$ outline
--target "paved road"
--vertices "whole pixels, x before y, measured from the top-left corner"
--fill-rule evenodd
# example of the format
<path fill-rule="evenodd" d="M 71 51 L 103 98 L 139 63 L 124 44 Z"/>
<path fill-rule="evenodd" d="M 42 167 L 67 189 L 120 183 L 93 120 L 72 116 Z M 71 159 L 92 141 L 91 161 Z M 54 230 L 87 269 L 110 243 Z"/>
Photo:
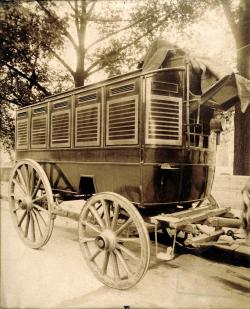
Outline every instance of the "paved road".
<path fill-rule="evenodd" d="M 217 259 L 186 254 L 180 255 L 170 262 L 163 262 L 155 259 L 153 243 L 151 247 L 151 260 L 149 269 L 145 277 L 132 289 L 125 291 L 113 290 L 102 285 L 94 276 L 88 268 L 81 255 L 77 239 L 77 224 L 67 219 L 58 218 L 51 238 L 48 244 L 42 250 L 33 250 L 24 246 L 19 239 L 14 229 L 7 206 L 7 202 L 2 201 L 1 210 L 1 307 L 10 308 L 124 308 L 124 305 L 130 305 L 130 308 L 220 308 L 249 308 L 250 270 L 242 265 L 232 265 L 233 260 L 226 264 Z"/>

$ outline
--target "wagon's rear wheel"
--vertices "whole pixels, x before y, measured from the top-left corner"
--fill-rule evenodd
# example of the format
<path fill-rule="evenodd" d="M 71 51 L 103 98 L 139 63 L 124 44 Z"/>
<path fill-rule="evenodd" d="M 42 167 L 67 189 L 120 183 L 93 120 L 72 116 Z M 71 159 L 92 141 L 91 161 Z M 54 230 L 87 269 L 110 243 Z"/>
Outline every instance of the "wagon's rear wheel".
<path fill-rule="evenodd" d="M 39 248 L 46 244 L 51 235 L 54 223 L 53 217 L 51 212 L 53 203 L 53 197 L 51 187 L 47 177 L 41 166 L 33 160 L 27 159 L 17 163 L 12 172 L 9 184 L 9 201 L 11 214 L 14 222 L 14 225 L 17 230 L 20 237 L 26 245 L 32 248 Z"/>
<path fill-rule="evenodd" d="M 109 287 L 120 289 L 128 289 L 137 283 L 144 275 L 148 267 L 150 255 L 150 246 L 148 232 L 141 216 L 135 206 L 125 198 L 115 193 L 100 193 L 95 195 L 86 202 L 80 215 L 79 222 L 79 239 L 80 245 L 83 255 L 91 269 L 99 280 Z"/>

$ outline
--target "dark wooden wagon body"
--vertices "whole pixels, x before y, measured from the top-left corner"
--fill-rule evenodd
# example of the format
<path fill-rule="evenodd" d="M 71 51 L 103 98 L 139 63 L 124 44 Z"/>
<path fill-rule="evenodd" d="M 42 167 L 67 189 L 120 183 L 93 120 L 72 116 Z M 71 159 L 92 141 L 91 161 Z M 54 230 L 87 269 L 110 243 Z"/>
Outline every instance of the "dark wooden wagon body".
<path fill-rule="evenodd" d="M 210 132 L 209 123 L 213 115 L 213 110 L 206 108 L 190 111 L 190 99 L 193 107 L 198 99 L 188 88 L 192 80 L 185 57 L 171 61 L 170 66 L 175 66 L 143 74 L 140 70 L 48 98 L 41 103 L 18 110 L 16 123 L 17 159 L 31 158 L 42 164 L 52 186 L 52 190 L 63 193 L 89 196 L 94 193 L 108 191 L 119 193 L 140 207 L 154 207 L 160 205 L 187 204 L 204 199 L 210 194 L 214 170 L 214 143 L 209 137 Z"/>

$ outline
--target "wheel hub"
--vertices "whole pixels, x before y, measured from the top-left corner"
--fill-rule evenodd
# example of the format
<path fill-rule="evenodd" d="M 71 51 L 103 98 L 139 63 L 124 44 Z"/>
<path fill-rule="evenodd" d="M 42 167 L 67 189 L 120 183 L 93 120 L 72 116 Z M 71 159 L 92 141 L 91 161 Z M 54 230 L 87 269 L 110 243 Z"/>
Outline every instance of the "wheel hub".
<path fill-rule="evenodd" d="M 21 201 L 19 201 L 19 203 L 22 209 L 26 209 L 28 210 L 32 209 L 33 205 L 31 196 L 27 196 Z"/>
<path fill-rule="evenodd" d="M 115 249 L 116 245 L 116 237 L 114 233 L 110 230 L 104 230 L 102 233 L 95 238 L 95 242 L 98 248 L 102 249 L 100 250 L 105 250 L 112 251 Z"/>

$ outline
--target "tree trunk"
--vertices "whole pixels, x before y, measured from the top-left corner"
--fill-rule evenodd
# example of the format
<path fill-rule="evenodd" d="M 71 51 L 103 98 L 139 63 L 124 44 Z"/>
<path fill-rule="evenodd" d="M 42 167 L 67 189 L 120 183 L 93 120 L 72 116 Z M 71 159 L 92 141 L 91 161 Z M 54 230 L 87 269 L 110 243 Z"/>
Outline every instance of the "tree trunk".
<path fill-rule="evenodd" d="M 85 72 L 85 39 L 86 35 L 87 19 L 87 2 L 88 1 L 85 0 L 81 1 L 79 7 L 77 1 L 76 3 L 76 7 L 77 13 L 75 18 L 76 18 L 75 22 L 76 22 L 78 41 L 77 55 L 77 59 L 76 70 L 74 76 L 75 87 L 77 87 L 84 86 L 84 82 L 86 77 Z"/>
<path fill-rule="evenodd" d="M 240 109 L 240 105 L 238 102 L 235 107 L 235 117 L 234 122 L 235 120 L 234 141 L 234 175 L 250 175 L 250 107 L 248 107 L 247 111 L 243 114 Z"/>
<path fill-rule="evenodd" d="M 84 86 L 85 75 L 84 70 L 84 63 L 82 63 L 82 61 L 77 62 L 77 66 L 76 71 L 74 75 L 75 88 L 76 87 Z"/>
<path fill-rule="evenodd" d="M 250 175 L 250 105 L 244 114 L 240 111 L 240 103 L 238 102 L 235 107 L 235 113 L 234 150 L 234 175 Z M 246 78 L 250 79 L 250 0 L 241 0 L 240 7 L 240 16 L 238 24 L 238 36 L 236 40 L 238 50 L 237 59 L 237 66 L 239 74 Z"/>

